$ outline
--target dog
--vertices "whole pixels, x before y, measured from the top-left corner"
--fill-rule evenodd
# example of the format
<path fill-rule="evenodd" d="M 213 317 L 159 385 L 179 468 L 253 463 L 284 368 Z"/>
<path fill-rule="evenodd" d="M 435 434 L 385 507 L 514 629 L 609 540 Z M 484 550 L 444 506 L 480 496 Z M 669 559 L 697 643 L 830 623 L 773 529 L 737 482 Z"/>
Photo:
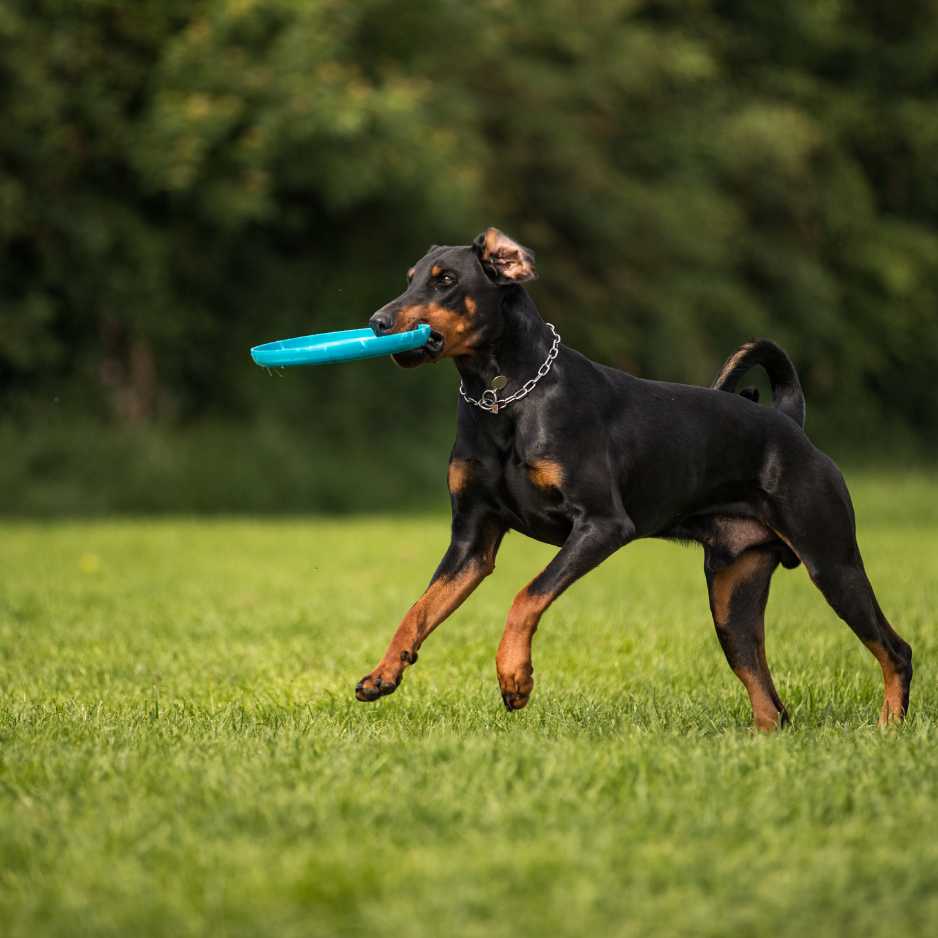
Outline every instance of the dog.
<path fill-rule="evenodd" d="M 409 270 L 406 292 L 377 311 L 368 322 L 378 336 L 405 331 L 425 322 L 432 329 L 426 346 L 394 356 L 403 368 L 452 358 L 461 377 L 456 439 L 447 470 L 452 512 L 451 541 L 426 590 L 403 618 L 378 666 L 356 685 L 357 699 L 370 702 L 395 691 L 425 640 L 494 569 L 497 551 L 506 531 L 514 530 L 560 548 L 552 560 L 513 600 L 496 656 L 497 677 L 507 710 L 525 708 L 534 689 L 531 641 L 545 611 L 567 588 L 629 542 L 650 537 L 702 544 L 711 613 L 727 661 L 749 694 L 755 728 L 770 732 L 789 721 L 767 665 L 764 647 L 764 611 L 774 570 L 803 564 L 826 600 L 879 661 L 885 682 L 880 724 L 902 719 L 908 708 L 912 669 L 911 649 L 884 617 L 865 572 L 855 535 L 855 518 L 848 490 L 839 469 L 804 434 L 805 402 L 797 372 L 783 349 L 765 339 L 745 343 L 727 360 L 711 388 L 642 379 L 595 362 L 563 344 L 552 325 L 544 322 L 523 284 L 536 278 L 534 253 L 496 228 L 488 228 L 468 246 L 435 246 Z M 736 394 L 736 382 L 755 365 L 764 367 L 772 387 L 773 407 L 759 405 L 753 388 Z"/>

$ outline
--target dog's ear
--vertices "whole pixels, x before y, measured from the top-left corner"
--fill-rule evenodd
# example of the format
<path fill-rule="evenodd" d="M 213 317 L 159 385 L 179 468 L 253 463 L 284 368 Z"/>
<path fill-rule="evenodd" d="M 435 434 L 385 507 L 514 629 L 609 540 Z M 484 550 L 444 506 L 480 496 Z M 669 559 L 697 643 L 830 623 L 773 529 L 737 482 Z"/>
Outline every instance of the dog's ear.
<path fill-rule="evenodd" d="M 496 283 L 505 284 L 534 280 L 537 276 L 534 260 L 534 253 L 513 240 L 498 229 L 490 226 L 474 240 L 473 246 L 482 265 L 486 272 Z"/>

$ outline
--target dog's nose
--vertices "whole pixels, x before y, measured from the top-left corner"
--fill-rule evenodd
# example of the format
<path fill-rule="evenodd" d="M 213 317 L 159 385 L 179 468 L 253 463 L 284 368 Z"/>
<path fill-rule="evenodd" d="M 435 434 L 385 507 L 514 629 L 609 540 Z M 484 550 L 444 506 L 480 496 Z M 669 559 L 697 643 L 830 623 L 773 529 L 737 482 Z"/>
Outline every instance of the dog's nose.
<path fill-rule="evenodd" d="M 393 325 L 393 315 L 389 312 L 385 310 L 379 310 L 369 319 L 369 324 L 373 332 L 378 336 L 380 336 L 390 331 Z"/>

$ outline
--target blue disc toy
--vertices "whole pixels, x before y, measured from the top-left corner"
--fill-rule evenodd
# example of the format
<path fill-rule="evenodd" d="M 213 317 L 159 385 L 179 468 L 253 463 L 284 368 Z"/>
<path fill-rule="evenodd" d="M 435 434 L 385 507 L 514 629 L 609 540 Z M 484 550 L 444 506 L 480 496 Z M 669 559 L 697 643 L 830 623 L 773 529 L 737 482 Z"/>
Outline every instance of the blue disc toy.
<path fill-rule="evenodd" d="M 251 348 L 251 356 L 257 365 L 265 367 L 282 367 L 306 365 L 317 365 L 385 356 L 419 348 L 427 344 L 431 331 L 429 324 L 420 324 L 415 329 L 378 337 L 370 328 L 356 329 L 317 334 L 270 342 Z"/>

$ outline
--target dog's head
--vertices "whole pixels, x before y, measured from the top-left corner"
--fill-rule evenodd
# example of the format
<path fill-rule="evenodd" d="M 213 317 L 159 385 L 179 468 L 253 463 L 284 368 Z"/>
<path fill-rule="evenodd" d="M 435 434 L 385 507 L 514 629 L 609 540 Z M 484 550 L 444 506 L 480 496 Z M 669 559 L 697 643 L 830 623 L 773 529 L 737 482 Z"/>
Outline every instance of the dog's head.
<path fill-rule="evenodd" d="M 369 325 L 378 336 L 411 330 L 423 322 L 431 327 L 431 339 L 424 347 L 395 355 L 394 360 L 403 367 L 411 367 L 449 357 L 471 356 L 475 350 L 491 342 L 501 331 L 501 299 L 505 288 L 536 278 L 533 253 L 495 228 L 488 228 L 469 246 L 435 246 L 407 272 L 408 286 L 404 293 L 378 310 L 369 320 Z"/>

